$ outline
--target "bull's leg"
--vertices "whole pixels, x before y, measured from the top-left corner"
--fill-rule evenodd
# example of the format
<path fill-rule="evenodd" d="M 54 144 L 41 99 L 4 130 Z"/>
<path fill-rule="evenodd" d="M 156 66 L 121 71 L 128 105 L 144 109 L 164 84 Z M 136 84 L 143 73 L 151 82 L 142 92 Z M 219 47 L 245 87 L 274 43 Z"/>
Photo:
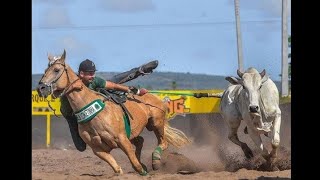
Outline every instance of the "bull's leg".
<path fill-rule="evenodd" d="M 119 145 L 120 147 L 128 157 L 133 167 L 139 174 L 144 176 L 147 175 L 147 171 L 143 168 L 136 155 L 133 148 L 131 143 L 128 138 L 124 135 L 119 135 Z"/>
<path fill-rule="evenodd" d="M 270 158 L 267 160 L 272 164 L 274 162 L 277 156 L 277 150 L 279 146 L 280 142 L 280 133 L 281 117 L 281 113 L 279 109 L 278 112 L 276 115 L 275 119 L 273 123 L 273 127 L 271 136 L 272 150 L 270 154 Z"/>
<path fill-rule="evenodd" d="M 237 132 L 238 129 L 240 125 L 241 121 L 239 120 L 235 120 L 233 121 L 227 121 L 229 126 L 229 133 L 228 137 L 231 141 L 239 146 L 240 146 L 244 153 L 247 159 L 253 157 L 253 153 L 252 152 L 246 143 L 241 142 L 238 137 Z"/>
<path fill-rule="evenodd" d="M 92 149 L 94 154 L 100 158 L 101 159 L 107 162 L 112 168 L 116 174 L 123 174 L 123 172 L 121 168 L 117 163 L 113 157 L 110 153 L 110 151 L 108 152 L 104 151 L 101 147 L 97 146 L 93 146 Z"/>
<path fill-rule="evenodd" d="M 269 157 L 269 153 L 268 151 L 264 146 L 261 139 L 260 135 L 256 130 L 255 132 L 252 128 L 248 127 L 248 133 L 251 138 L 259 149 L 260 152 L 265 159 L 267 159 L 268 155 Z"/>

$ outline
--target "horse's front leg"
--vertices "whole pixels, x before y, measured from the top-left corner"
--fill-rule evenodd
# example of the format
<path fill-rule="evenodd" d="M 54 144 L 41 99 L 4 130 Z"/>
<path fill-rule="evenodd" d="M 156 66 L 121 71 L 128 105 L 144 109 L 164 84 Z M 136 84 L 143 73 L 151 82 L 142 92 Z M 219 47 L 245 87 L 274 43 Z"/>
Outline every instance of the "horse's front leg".
<path fill-rule="evenodd" d="M 92 149 L 94 154 L 100 158 L 101 159 L 107 162 L 112 168 L 116 174 L 123 174 L 123 171 L 120 166 L 119 166 L 114 158 L 110 153 L 110 151 L 108 152 L 104 151 L 101 147 L 97 147 L 93 146 Z"/>
<path fill-rule="evenodd" d="M 100 158 L 101 159 L 107 162 L 112 168 L 116 174 L 123 174 L 123 172 L 121 168 L 117 163 L 116 161 L 110 153 L 110 152 L 113 148 L 110 147 L 106 142 L 102 141 L 101 137 L 105 138 L 103 137 L 105 136 L 95 136 L 90 134 L 86 131 L 82 131 L 82 133 L 80 134 L 83 139 L 91 148 L 94 154 Z M 103 132 L 102 134 L 104 134 Z"/>

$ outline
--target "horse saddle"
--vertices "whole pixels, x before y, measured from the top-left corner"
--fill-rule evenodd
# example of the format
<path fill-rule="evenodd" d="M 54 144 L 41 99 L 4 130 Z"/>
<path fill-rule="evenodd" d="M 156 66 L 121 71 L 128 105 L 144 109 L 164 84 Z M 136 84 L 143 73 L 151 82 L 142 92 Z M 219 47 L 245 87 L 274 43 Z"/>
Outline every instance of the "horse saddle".
<path fill-rule="evenodd" d="M 127 116 L 128 116 L 132 119 L 133 119 L 132 116 L 126 107 L 125 107 L 124 103 L 126 102 L 127 98 L 126 94 L 124 92 L 112 90 L 108 90 L 104 88 L 99 88 L 98 91 L 99 92 L 103 94 L 109 99 L 113 101 L 115 103 L 121 106 L 121 107 Z"/>

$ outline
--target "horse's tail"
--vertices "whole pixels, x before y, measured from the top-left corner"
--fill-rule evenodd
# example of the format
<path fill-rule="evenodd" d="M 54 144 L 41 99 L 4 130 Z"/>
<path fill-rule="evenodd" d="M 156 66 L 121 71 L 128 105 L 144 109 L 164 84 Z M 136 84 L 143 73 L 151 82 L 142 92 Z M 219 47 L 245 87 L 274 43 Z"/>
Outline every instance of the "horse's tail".
<path fill-rule="evenodd" d="M 181 130 L 171 127 L 168 121 L 172 120 L 170 119 L 172 118 L 166 118 L 164 128 L 164 136 L 167 142 L 172 145 L 179 148 L 190 143 L 191 143 L 191 141 Z M 167 103 L 164 103 L 164 107 L 166 115 L 168 114 L 169 108 Z"/>
<path fill-rule="evenodd" d="M 191 141 L 182 131 L 177 129 L 170 126 L 168 122 L 165 122 L 164 131 L 164 136 L 168 143 L 174 146 L 179 148 L 190 143 L 191 143 Z"/>

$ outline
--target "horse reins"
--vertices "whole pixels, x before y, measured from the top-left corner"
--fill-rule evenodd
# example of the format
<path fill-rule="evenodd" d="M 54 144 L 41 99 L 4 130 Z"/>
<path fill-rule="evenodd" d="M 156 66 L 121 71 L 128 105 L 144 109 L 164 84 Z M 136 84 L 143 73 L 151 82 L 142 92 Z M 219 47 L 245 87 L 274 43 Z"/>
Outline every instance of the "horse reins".
<path fill-rule="evenodd" d="M 71 86 L 76 82 L 81 79 L 79 78 L 78 78 L 72 82 L 70 84 L 69 74 L 68 76 L 68 71 L 67 71 L 65 63 L 52 63 L 51 65 L 51 62 L 49 67 L 45 72 L 50 68 L 51 68 L 53 64 L 59 64 L 63 66 L 64 68 L 62 72 L 53 80 L 49 83 L 44 83 L 45 85 L 50 87 L 50 92 L 51 90 L 50 95 L 51 93 L 54 98 L 58 98 L 64 95 L 69 92 L 71 91 L 68 91 Z M 65 71 L 66 72 L 67 78 L 67 86 L 58 97 L 55 97 L 52 90 L 53 84 L 54 83 L 59 80 L 62 75 Z M 54 115 L 57 117 L 58 117 L 55 112 L 57 110 L 51 107 L 53 106 L 51 106 L 49 101 L 47 101 L 48 103 L 48 107 L 49 105 L 50 109 L 54 111 Z M 41 79 L 40 81 L 42 80 L 45 74 L 44 74 Z"/>
<path fill-rule="evenodd" d="M 45 83 L 43 84 L 50 87 L 50 91 L 52 91 L 52 87 L 53 83 L 54 83 L 61 77 L 64 72 L 65 70 L 66 72 L 65 64 L 59 63 L 53 63 L 56 64 L 61 64 L 64 68 L 64 70 L 57 76 L 56 77 L 56 78 L 52 80 L 52 81 L 48 83 Z M 44 71 L 47 72 L 51 67 L 52 69 L 52 65 L 54 64 L 50 64 L 49 68 L 48 68 Z M 41 77 L 40 82 L 41 82 L 45 75 L 45 74 Z M 68 80 L 69 82 L 69 77 Z"/>

